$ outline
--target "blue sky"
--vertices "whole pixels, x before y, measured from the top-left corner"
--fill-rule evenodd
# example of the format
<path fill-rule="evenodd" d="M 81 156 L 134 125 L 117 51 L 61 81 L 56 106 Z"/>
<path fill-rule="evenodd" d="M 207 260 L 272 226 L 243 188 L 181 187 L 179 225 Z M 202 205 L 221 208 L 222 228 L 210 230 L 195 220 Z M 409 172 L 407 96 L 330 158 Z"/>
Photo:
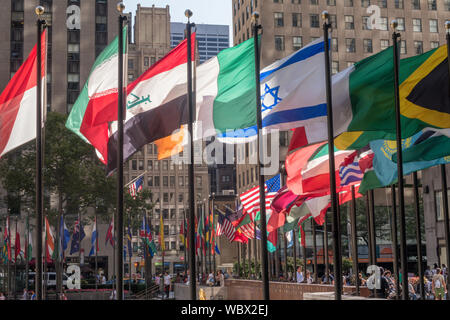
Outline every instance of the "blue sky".
<path fill-rule="evenodd" d="M 198 23 L 232 25 L 232 4 L 230 0 L 124 0 L 126 8 L 125 12 L 132 12 L 134 17 L 138 2 L 144 7 L 151 7 L 153 4 L 158 7 L 164 7 L 168 4 L 170 8 L 171 22 L 185 22 L 188 20 L 184 15 L 184 11 L 189 8 L 193 13 L 192 22 Z M 230 30 L 230 36 L 232 35 L 231 28 Z"/>

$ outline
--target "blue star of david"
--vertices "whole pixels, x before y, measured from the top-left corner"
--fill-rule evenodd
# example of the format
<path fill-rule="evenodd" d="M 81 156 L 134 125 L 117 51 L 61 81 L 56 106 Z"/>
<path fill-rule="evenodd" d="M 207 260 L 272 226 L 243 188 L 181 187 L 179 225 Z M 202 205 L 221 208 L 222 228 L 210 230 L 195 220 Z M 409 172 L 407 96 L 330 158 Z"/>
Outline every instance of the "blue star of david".
<path fill-rule="evenodd" d="M 266 82 L 264 92 L 261 97 L 262 112 L 266 110 L 270 110 L 274 107 L 280 102 L 282 101 L 282 99 L 278 97 L 279 91 L 280 86 L 272 88 L 269 87 L 267 83 Z M 270 105 L 266 105 L 264 102 L 267 94 L 269 94 L 272 98 L 273 96 L 273 103 Z"/>

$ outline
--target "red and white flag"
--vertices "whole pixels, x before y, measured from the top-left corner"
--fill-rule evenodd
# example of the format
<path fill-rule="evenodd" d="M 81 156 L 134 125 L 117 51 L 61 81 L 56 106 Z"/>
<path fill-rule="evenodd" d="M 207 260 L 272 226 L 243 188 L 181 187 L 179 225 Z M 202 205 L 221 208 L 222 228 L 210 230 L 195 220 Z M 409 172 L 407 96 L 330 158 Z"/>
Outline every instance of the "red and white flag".
<path fill-rule="evenodd" d="M 36 92 L 37 88 L 37 45 L 35 45 L 28 57 L 6 86 L 0 96 L 0 157 L 12 150 L 36 138 L 36 103 L 37 96 Z M 42 110 L 45 110 L 46 68 L 47 31 L 44 31 L 41 36 L 41 61 L 42 105 Z"/>

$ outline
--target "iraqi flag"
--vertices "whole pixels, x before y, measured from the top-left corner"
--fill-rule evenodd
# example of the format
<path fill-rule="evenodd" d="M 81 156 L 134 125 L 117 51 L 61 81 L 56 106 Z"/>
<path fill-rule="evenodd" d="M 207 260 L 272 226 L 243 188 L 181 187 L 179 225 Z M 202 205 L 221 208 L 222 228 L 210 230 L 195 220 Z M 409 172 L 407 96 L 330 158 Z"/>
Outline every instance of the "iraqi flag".
<path fill-rule="evenodd" d="M 137 79 L 127 87 L 126 116 L 124 124 L 124 161 L 148 143 L 155 142 L 158 146 L 158 159 L 162 159 L 161 150 L 165 156 L 170 156 L 182 150 L 185 126 L 189 119 L 187 89 L 187 40 L 185 39 L 164 57 L 152 66 Z M 112 131 L 107 144 L 108 154 L 107 168 L 109 173 L 117 168 L 117 142 L 118 138 L 117 121 L 111 125 Z M 195 61 L 195 53 L 194 46 L 192 46 L 191 59 Z M 190 39 L 195 44 L 195 32 Z"/>
<path fill-rule="evenodd" d="M 37 45 L 35 45 L 28 57 L 9 82 L 0 96 L 0 158 L 8 152 L 36 138 L 36 106 L 37 74 Z M 42 111 L 45 110 L 45 89 L 47 35 L 47 31 L 44 31 L 41 36 L 41 55 Z"/>

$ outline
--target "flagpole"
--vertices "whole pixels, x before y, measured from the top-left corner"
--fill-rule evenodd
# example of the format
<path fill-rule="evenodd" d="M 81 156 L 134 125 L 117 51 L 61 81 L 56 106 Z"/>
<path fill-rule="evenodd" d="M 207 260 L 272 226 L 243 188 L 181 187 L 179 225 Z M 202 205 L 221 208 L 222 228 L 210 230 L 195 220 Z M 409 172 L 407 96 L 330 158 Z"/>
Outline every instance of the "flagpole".
<path fill-rule="evenodd" d="M 450 238 L 449 231 L 450 227 L 449 220 L 449 209 L 447 185 L 446 174 L 446 167 L 445 163 L 440 165 L 441 170 L 442 192 L 444 211 L 445 235 L 446 249 L 447 274 L 449 273 L 450 263 Z M 450 75 L 450 31 L 450 21 L 446 21 L 445 25 L 446 29 L 447 51 L 448 59 L 447 57 L 447 62 L 449 69 L 449 77 Z M 447 275 L 447 285 L 447 290 L 449 290 L 450 282 L 450 276 Z M 450 294 L 448 293 L 446 294 L 447 300 L 450 300 Z"/>
<path fill-rule="evenodd" d="M 366 214 L 367 228 L 368 248 L 368 265 L 374 265 L 373 261 L 372 238 L 371 218 L 370 209 L 370 194 L 368 191 L 365 196 L 366 202 Z"/>
<path fill-rule="evenodd" d="M 41 69 L 41 36 L 42 28 L 45 24 L 45 21 L 40 18 L 44 13 L 44 7 L 38 5 L 35 10 L 38 17 L 37 22 L 37 70 L 36 77 L 37 75 L 36 106 L 36 224 L 37 228 L 36 232 L 37 244 L 35 283 L 36 300 L 42 300 L 42 232 L 43 228 L 42 224 L 43 212 L 43 207 L 42 190 L 43 186 L 42 181 L 42 166 L 43 162 L 42 153 L 42 122 L 41 77 L 42 70 Z"/>
<path fill-rule="evenodd" d="M 394 59 L 394 86 L 395 100 L 396 122 L 397 162 L 397 164 L 399 191 L 400 239 L 401 246 L 400 247 L 402 283 L 402 296 L 403 300 L 408 300 L 409 298 L 408 277 L 407 272 L 408 268 L 407 263 L 406 233 L 405 220 L 404 187 L 403 174 L 402 148 L 401 127 L 401 114 L 400 109 L 399 86 L 399 63 L 398 40 L 401 36 L 396 31 L 398 24 L 396 20 L 393 20 L 391 24 L 393 31 L 392 37 L 393 41 Z"/>
<path fill-rule="evenodd" d="M 306 232 L 303 233 L 305 233 L 304 240 L 305 245 L 303 247 L 303 252 L 304 266 L 303 270 L 304 280 L 306 279 L 307 263 L 307 247 L 306 236 Z M 300 230 L 299 231 L 300 233 Z"/>
<path fill-rule="evenodd" d="M 376 230 L 375 209 L 375 199 L 374 190 L 372 189 L 368 191 L 369 196 L 370 194 L 369 201 L 370 206 L 369 210 L 371 225 L 370 223 L 371 229 L 371 238 L 372 246 L 371 251 L 372 249 L 372 254 L 373 264 L 375 265 L 377 264 L 376 243 Z"/>
<path fill-rule="evenodd" d="M 259 22 L 259 12 L 254 12 L 252 16 L 252 23 L 254 43 L 255 61 L 256 98 L 256 106 L 257 124 L 258 132 L 257 149 L 259 153 L 258 159 L 259 179 L 260 209 L 261 239 L 261 251 L 262 255 L 261 259 L 262 269 L 262 276 L 263 298 L 265 300 L 270 300 L 269 291 L 268 266 L 267 234 L 266 218 L 265 195 L 264 166 L 262 162 L 263 150 L 262 136 L 261 132 L 262 128 L 261 102 L 260 83 L 260 56 L 258 36 L 260 28 L 262 31 L 262 26 Z"/>
<path fill-rule="evenodd" d="M 29 209 L 27 209 L 27 215 L 26 230 L 26 234 L 25 255 L 26 281 L 25 287 L 28 293 L 29 285 L 29 258 L 28 253 L 29 247 L 28 249 L 29 243 Z"/>
<path fill-rule="evenodd" d="M 80 275 L 81 277 L 82 272 L 81 255 L 82 246 L 81 245 L 81 227 L 82 229 L 81 222 L 81 210 L 79 210 L 78 215 L 78 238 L 79 254 L 79 259 Z M 80 301 L 82 297 L 81 286 L 81 280 L 80 282 Z"/>
<path fill-rule="evenodd" d="M 96 206 L 95 217 L 95 228 L 97 235 L 96 233 L 95 250 L 95 289 L 97 293 L 98 287 L 98 283 L 97 279 L 98 275 L 98 236 L 99 235 L 97 225 L 97 208 Z"/>
<path fill-rule="evenodd" d="M 124 178 L 123 175 L 124 171 L 123 166 L 123 147 L 124 143 L 123 132 L 124 110 L 124 100 L 126 96 L 124 93 L 124 86 L 123 82 L 124 78 L 123 71 L 124 62 L 123 51 L 123 24 L 127 19 L 127 17 L 122 15 L 125 8 L 124 2 L 119 2 L 116 9 L 119 11 L 118 24 L 118 58 L 119 62 L 118 65 L 118 125 L 117 164 L 118 172 L 117 195 L 117 212 L 118 216 L 117 223 L 117 254 L 117 277 L 116 281 L 117 291 L 117 300 L 124 300 L 123 283 L 123 252 L 121 252 L 123 249 L 123 221 L 124 217 L 123 198 Z"/>
<path fill-rule="evenodd" d="M 314 219 L 311 219 L 311 224 L 313 239 L 314 260 L 314 283 L 316 283 L 318 282 L 317 255 L 316 236 L 316 229 L 314 221 Z"/>
<path fill-rule="evenodd" d="M 351 187 L 352 198 L 351 203 L 350 217 L 351 223 L 352 242 L 353 270 L 355 277 L 356 295 L 359 296 L 360 294 L 359 278 L 358 261 L 358 248 L 357 237 L 356 214 L 356 207 L 355 188 L 353 184 Z"/>
<path fill-rule="evenodd" d="M 295 282 L 297 282 L 297 263 L 296 259 L 297 253 L 296 243 L 295 226 L 293 230 L 293 250 L 294 268 L 293 273 Z"/>
<path fill-rule="evenodd" d="M 189 21 L 193 14 L 189 9 L 185 11 L 185 15 L 188 19 L 186 26 L 187 48 L 188 52 L 187 63 L 187 74 L 188 96 L 189 121 L 188 126 L 190 141 L 189 150 L 190 148 L 189 179 L 189 251 L 190 289 L 190 299 L 195 301 L 197 297 L 196 290 L 196 272 L 195 245 L 194 241 L 195 233 L 195 204 L 194 181 L 194 156 L 193 133 L 193 123 L 195 118 L 194 113 L 195 112 L 193 100 L 192 83 L 192 53 L 191 32 L 191 28 L 195 26 L 195 24 Z"/>
<path fill-rule="evenodd" d="M 62 277 L 59 275 L 62 275 L 61 270 L 61 248 L 62 250 L 61 241 L 61 227 L 62 207 L 61 198 L 59 195 L 58 206 L 59 212 L 58 217 L 55 247 L 57 248 L 57 256 L 54 262 L 56 274 L 56 290 L 58 293 L 58 299 L 62 292 Z"/>
<path fill-rule="evenodd" d="M 147 232 L 147 212 L 145 209 L 144 214 L 144 234 L 145 238 L 144 243 L 144 272 L 145 274 L 146 300 L 149 298 L 147 296 L 148 294 L 147 289 L 148 291 L 148 284 L 150 280 L 148 272 L 148 254 L 149 256 L 148 250 L 148 246 L 147 242 L 148 237 Z"/>
<path fill-rule="evenodd" d="M 328 283 L 329 281 L 329 267 L 330 269 L 329 262 L 329 254 L 328 235 L 328 229 L 327 216 L 325 213 L 324 220 L 324 248 L 325 268 L 325 273 L 327 281 Z"/>
<path fill-rule="evenodd" d="M 419 279 L 420 289 L 420 299 L 425 301 L 424 280 L 424 274 L 422 266 L 422 252 L 421 229 L 421 225 L 420 212 L 419 201 L 418 180 L 417 173 L 415 170 L 413 173 L 414 201 L 415 206 L 416 224 L 416 233 L 417 255 L 417 259 Z"/>
<path fill-rule="evenodd" d="M 44 300 L 47 300 L 47 291 L 48 281 L 49 277 L 47 269 L 47 256 L 49 255 L 48 248 L 47 223 L 45 223 L 45 233 L 44 231 L 45 237 L 45 245 L 44 264 L 44 274 L 43 272 L 44 278 L 43 297 Z M 47 210 L 45 210 L 44 216 L 47 221 L 48 221 L 47 212 Z"/>
<path fill-rule="evenodd" d="M 185 229 L 186 224 L 187 226 L 186 220 L 186 216 L 185 203 L 183 203 L 183 223 L 184 241 L 183 245 L 184 249 L 184 268 L 185 276 L 187 276 L 187 254 L 186 241 L 187 229 Z"/>
<path fill-rule="evenodd" d="M 395 184 L 391 184 L 391 189 L 392 213 L 391 218 L 391 240 L 392 244 L 393 264 L 393 273 L 395 274 L 396 288 L 396 299 L 400 301 L 400 283 L 399 279 L 398 258 L 398 251 L 397 232 L 398 234 L 397 225 L 397 208 L 396 197 Z"/>
<path fill-rule="evenodd" d="M 238 251 L 237 258 L 238 259 L 237 270 L 238 278 L 240 278 L 240 242 L 236 242 L 237 248 L 237 253 Z"/>
<path fill-rule="evenodd" d="M 214 204 L 215 198 L 215 194 L 213 191 L 211 201 L 212 218 L 214 220 L 212 221 L 213 229 L 214 232 L 211 234 L 214 234 L 214 241 L 213 246 L 214 244 L 213 251 L 213 265 L 214 275 L 216 271 L 216 256 L 215 258 L 216 250 L 216 242 L 217 240 L 216 235 L 215 222 L 214 224 L 215 218 Z"/>
<path fill-rule="evenodd" d="M 341 256 L 341 248 L 339 227 L 340 219 L 337 202 L 336 193 L 335 161 L 334 160 L 334 133 L 333 124 L 332 93 L 331 78 L 330 65 L 329 44 L 328 37 L 331 30 L 331 25 L 329 22 L 329 15 L 327 11 L 322 12 L 322 19 L 324 20 L 323 27 L 324 34 L 325 54 L 326 82 L 327 107 L 328 139 L 329 162 L 331 205 L 333 216 L 332 222 L 333 238 L 333 257 L 335 280 L 335 300 L 341 300 L 342 288 Z"/>
<path fill-rule="evenodd" d="M 129 293 L 131 296 L 131 287 L 132 271 L 132 244 L 131 240 L 127 240 L 130 241 L 131 247 L 129 246 L 128 245 L 129 257 Z M 130 212 L 129 219 L 130 219 L 128 225 L 128 234 L 131 238 L 132 237 L 131 228 L 130 230 L 131 218 L 131 214 Z"/>

